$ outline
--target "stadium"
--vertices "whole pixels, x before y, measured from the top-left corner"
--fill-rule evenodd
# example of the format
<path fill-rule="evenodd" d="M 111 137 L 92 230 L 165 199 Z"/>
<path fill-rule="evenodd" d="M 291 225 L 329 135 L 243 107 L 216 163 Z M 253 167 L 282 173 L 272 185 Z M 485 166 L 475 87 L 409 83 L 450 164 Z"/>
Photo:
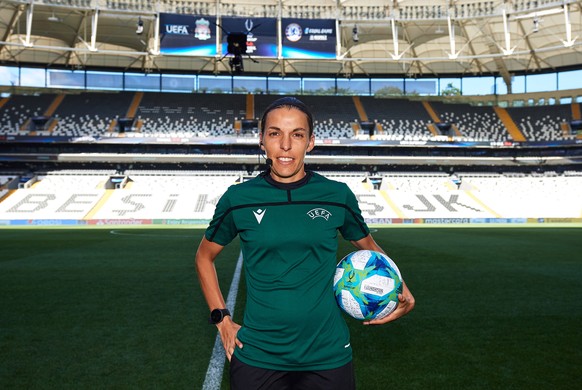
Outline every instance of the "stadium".
<path fill-rule="evenodd" d="M 207 312 L 192 263 L 197 245 L 213 215 L 216 203 L 229 186 L 244 182 L 266 169 L 265 156 L 258 147 L 261 112 L 279 96 L 296 96 L 314 112 L 316 147 L 306 157 L 307 168 L 350 186 L 376 239 L 396 261 L 417 299 L 419 308 L 394 324 L 363 330 L 359 322 L 349 320 L 359 389 L 383 389 L 395 384 L 406 389 L 572 388 L 579 382 L 582 275 L 579 240 L 582 217 L 582 1 L 357 0 L 228 0 L 196 1 L 174 0 L 9 0 L 0 2 L 0 292 L 0 385 L 4 388 L 228 388 L 227 363 L 215 344 L 216 330 L 206 323 Z M 245 285 L 238 263 L 240 248 L 234 243 L 223 252 L 216 266 L 235 319 L 242 319 Z M 353 249 L 342 242 L 338 259 Z"/>

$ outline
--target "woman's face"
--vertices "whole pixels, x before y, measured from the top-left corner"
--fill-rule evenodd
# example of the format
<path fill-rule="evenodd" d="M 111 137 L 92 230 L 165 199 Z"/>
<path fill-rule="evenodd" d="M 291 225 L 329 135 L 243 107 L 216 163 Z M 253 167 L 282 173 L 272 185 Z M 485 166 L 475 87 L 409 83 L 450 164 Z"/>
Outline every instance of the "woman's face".
<path fill-rule="evenodd" d="M 305 176 L 304 161 L 306 153 L 313 149 L 315 137 L 309 134 L 309 127 L 306 114 L 295 108 L 282 107 L 272 110 L 265 119 L 264 131 L 261 135 L 261 147 L 272 161 L 271 170 L 271 175 L 274 180 L 284 183 L 289 183 L 297 181 Z"/>

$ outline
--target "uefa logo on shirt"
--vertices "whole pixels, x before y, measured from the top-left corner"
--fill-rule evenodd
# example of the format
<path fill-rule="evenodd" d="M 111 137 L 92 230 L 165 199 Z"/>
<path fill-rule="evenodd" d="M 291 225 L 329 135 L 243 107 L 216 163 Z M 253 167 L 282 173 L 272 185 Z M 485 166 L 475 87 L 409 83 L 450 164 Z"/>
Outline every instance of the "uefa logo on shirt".
<path fill-rule="evenodd" d="M 313 220 L 317 218 L 322 218 L 326 220 L 327 221 L 332 214 L 327 210 L 322 208 L 316 208 L 307 212 L 307 215 Z"/>

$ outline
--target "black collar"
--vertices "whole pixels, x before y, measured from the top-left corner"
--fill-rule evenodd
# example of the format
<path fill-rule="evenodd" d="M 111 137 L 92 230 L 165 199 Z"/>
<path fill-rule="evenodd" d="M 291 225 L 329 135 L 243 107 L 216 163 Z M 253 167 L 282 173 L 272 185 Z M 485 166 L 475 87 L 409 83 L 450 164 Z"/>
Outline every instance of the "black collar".
<path fill-rule="evenodd" d="M 306 175 L 302 178 L 294 182 L 288 183 L 284 183 L 274 180 L 270 174 L 270 169 L 267 170 L 261 173 L 261 174 L 268 183 L 280 189 L 285 190 L 293 190 L 301 187 L 308 183 L 310 179 L 313 175 L 313 171 L 306 171 Z"/>

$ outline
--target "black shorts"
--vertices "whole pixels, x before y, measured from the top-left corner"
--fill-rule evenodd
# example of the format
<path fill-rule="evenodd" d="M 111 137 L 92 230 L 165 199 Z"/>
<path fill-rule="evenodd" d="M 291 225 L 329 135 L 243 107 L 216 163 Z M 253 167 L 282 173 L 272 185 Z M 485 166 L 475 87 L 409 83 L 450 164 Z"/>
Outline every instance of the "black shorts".
<path fill-rule="evenodd" d="M 352 362 L 336 369 L 313 371 L 281 371 L 265 369 L 251 366 L 240 361 L 233 355 L 230 362 L 230 385 L 231 390 L 328 390 L 355 390 L 355 376 Z"/>

